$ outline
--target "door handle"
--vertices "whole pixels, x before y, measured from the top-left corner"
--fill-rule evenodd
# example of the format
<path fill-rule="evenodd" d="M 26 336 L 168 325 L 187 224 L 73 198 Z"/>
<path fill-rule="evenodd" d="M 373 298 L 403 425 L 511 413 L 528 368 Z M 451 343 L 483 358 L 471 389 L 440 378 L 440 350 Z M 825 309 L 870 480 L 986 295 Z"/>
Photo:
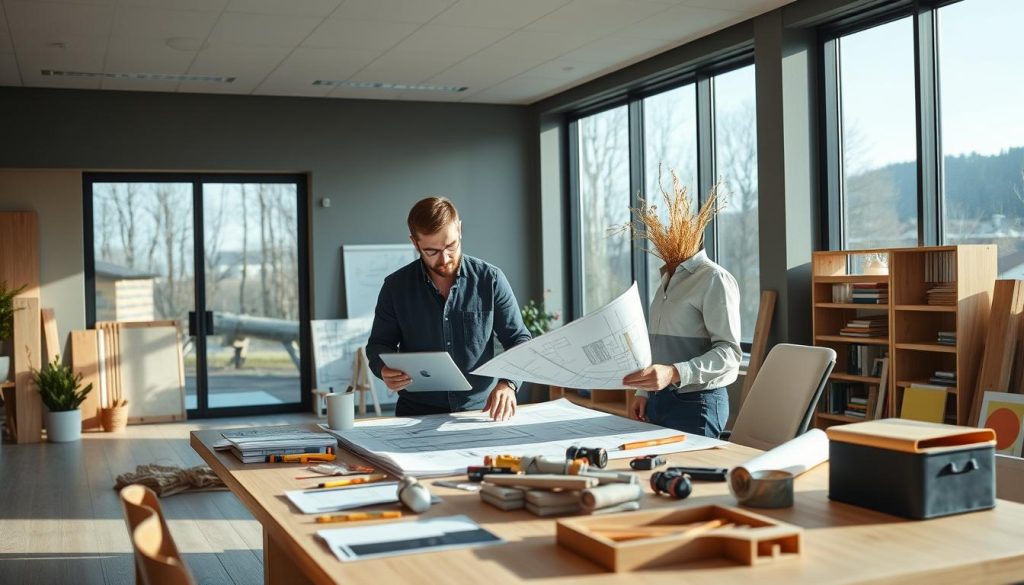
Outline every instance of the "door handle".
<path fill-rule="evenodd" d="M 214 316 L 213 311 L 204 311 L 205 329 L 206 335 L 214 335 Z"/>
<path fill-rule="evenodd" d="M 196 327 L 197 329 L 196 315 L 196 311 L 188 311 L 188 334 L 191 338 L 197 336 Z"/>

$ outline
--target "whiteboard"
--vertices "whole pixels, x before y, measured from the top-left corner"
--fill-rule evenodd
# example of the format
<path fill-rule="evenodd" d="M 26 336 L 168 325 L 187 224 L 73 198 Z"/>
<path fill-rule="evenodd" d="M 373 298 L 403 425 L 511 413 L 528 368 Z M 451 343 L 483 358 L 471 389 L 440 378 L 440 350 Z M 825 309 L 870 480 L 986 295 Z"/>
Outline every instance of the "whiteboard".
<path fill-rule="evenodd" d="M 316 383 L 316 388 L 326 390 L 333 387 L 336 392 L 343 392 L 352 381 L 353 374 L 352 369 L 354 358 L 358 349 L 366 346 L 372 327 L 372 316 L 356 319 L 312 320 L 311 325 Z M 381 381 L 374 385 L 380 404 L 396 402 L 397 395 L 388 391 Z"/>
<path fill-rule="evenodd" d="M 120 375 L 123 395 L 128 401 L 128 418 L 130 423 L 145 422 L 155 422 L 163 420 L 183 420 L 185 416 L 183 369 L 178 327 L 171 325 L 163 325 L 157 322 L 150 324 L 142 323 L 118 324 Z"/>
<path fill-rule="evenodd" d="M 385 277 L 402 267 L 417 259 L 419 255 L 414 246 L 410 244 L 371 245 L 343 245 L 343 264 L 347 314 L 350 319 L 373 316 L 378 296 Z"/>

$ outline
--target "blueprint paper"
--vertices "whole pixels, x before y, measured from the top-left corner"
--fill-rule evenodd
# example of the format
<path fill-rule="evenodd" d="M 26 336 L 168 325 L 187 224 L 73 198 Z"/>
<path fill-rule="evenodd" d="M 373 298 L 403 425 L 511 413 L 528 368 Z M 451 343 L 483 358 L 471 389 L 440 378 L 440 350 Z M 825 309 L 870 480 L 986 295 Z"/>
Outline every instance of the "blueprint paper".
<path fill-rule="evenodd" d="M 304 514 L 317 514 L 381 504 L 395 503 L 399 501 L 397 495 L 398 482 L 381 482 L 333 488 L 294 490 L 286 491 L 285 496 Z"/>
<path fill-rule="evenodd" d="M 563 458 L 569 445 L 607 448 L 610 459 L 622 459 L 648 455 L 700 450 L 725 445 L 723 441 L 686 433 L 685 441 L 641 449 L 617 450 L 623 443 L 680 435 L 678 431 L 585 408 L 561 399 L 556 401 L 522 406 L 511 420 L 500 422 L 491 421 L 487 413 L 476 411 L 403 418 L 383 418 L 358 421 L 354 429 L 331 433 L 338 437 L 340 445 L 394 475 L 411 475 L 425 477 L 465 474 L 467 466 L 481 465 L 484 456 L 501 454 L 543 456 Z"/>
<path fill-rule="evenodd" d="M 563 387 L 593 389 L 623 389 L 622 380 L 627 374 L 651 365 L 651 353 L 646 321 L 635 281 L 629 290 L 600 309 L 560 328 L 504 352 L 470 373 L 477 375 L 526 381 Z"/>

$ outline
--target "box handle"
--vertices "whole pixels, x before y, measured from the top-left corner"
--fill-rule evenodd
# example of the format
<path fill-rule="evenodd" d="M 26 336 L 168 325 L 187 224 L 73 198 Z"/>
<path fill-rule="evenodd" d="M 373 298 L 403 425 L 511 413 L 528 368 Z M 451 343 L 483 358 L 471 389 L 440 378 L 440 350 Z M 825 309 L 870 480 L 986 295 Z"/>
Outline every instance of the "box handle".
<path fill-rule="evenodd" d="M 941 475 L 958 475 L 971 472 L 979 469 L 979 465 L 975 459 L 971 458 L 962 466 L 964 467 L 958 469 L 956 462 L 951 462 L 946 465 Z"/>

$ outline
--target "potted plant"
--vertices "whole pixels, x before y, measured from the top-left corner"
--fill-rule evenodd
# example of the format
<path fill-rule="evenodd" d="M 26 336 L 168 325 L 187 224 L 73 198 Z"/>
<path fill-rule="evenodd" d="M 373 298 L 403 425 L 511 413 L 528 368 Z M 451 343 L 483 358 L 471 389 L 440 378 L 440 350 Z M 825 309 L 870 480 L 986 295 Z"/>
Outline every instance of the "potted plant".
<path fill-rule="evenodd" d="M 41 369 L 32 371 L 33 379 L 48 410 L 46 417 L 46 425 L 48 440 L 52 442 L 65 442 L 76 441 L 81 438 L 81 416 L 79 408 L 87 395 L 92 389 L 92 384 L 81 387 L 82 373 L 75 374 L 69 366 L 61 363 L 59 355 Z"/>
<path fill-rule="evenodd" d="M 13 316 L 14 312 L 13 299 L 25 289 L 25 285 L 13 290 L 7 290 L 7 283 L 4 281 L 0 281 L 0 383 L 8 379 L 10 368 L 10 357 L 5 352 L 5 341 L 11 337 L 13 328 Z"/>
<path fill-rule="evenodd" d="M 545 302 L 543 299 L 538 303 L 531 299 L 527 304 L 522 307 L 521 311 L 524 324 L 533 337 L 537 337 L 551 330 L 551 325 L 560 318 L 559 312 L 548 312 L 545 307 Z M 544 297 L 546 298 L 551 290 L 546 290 Z"/>

